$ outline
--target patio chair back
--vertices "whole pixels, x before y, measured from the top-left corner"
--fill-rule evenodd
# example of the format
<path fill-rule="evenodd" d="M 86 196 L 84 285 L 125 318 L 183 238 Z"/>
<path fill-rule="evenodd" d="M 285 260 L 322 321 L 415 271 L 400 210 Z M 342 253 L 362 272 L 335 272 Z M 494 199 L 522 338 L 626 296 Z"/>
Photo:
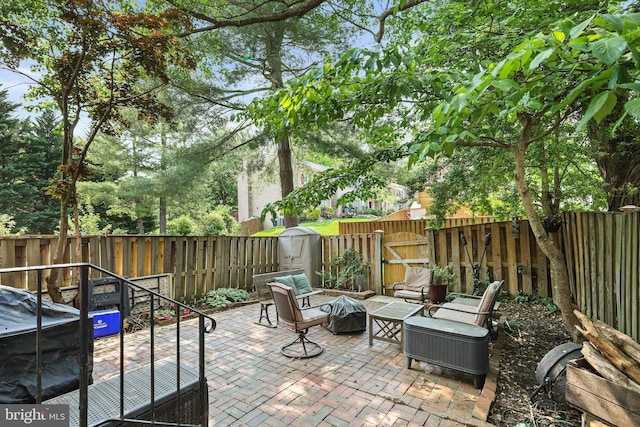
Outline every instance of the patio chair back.
<path fill-rule="evenodd" d="M 431 283 L 432 275 L 433 271 L 431 268 L 419 267 L 407 267 L 405 273 L 405 281 L 404 289 L 412 291 L 420 291 L 424 287 L 428 288 Z"/>
<path fill-rule="evenodd" d="M 302 315 L 296 300 L 294 290 L 290 287 L 281 284 L 276 282 L 269 283 L 269 284 L 278 316 L 278 321 L 286 326 L 296 329 L 296 324 L 302 320 Z"/>
<path fill-rule="evenodd" d="M 484 293 L 478 305 L 478 314 L 475 320 L 475 324 L 479 326 L 484 326 L 486 323 L 493 310 L 494 305 L 496 301 L 504 281 L 495 281 L 490 283 Z"/>

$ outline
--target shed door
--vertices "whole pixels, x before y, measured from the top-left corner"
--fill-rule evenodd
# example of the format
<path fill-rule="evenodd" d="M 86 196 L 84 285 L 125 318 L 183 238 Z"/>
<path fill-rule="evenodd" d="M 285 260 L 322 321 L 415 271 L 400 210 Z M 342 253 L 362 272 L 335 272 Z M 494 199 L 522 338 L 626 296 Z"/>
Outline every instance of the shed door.
<path fill-rule="evenodd" d="M 296 236 L 297 235 L 279 237 L 280 249 L 279 247 L 280 255 L 280 269 L 285 270 L 305 268 L 305 264 L 303 258 L 304 254 L 309 252 L 309 248 L 306 247 L 309 245 L 309 236 L 303 235 Z"/>

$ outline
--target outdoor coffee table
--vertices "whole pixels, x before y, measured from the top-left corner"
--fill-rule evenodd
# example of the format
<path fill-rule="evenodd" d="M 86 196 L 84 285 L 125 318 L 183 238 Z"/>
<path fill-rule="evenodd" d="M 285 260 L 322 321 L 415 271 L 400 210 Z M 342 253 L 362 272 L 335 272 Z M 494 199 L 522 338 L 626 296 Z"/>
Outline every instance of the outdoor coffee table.
<path fill-rule="evenodd" d="M 374 339 L 396 344 L 403 348 L 403 323 L 406 318 L 413 316 L 417 314 L 422 315 L 424 307 L 422 304 L 418 304 L 398 302 L 393 302 L 382 307 L 374 311 L 369 314 L 369 346 L 371 346 Z M 374 322 L 380 328 L 374 332 L 373 327 Z"/>

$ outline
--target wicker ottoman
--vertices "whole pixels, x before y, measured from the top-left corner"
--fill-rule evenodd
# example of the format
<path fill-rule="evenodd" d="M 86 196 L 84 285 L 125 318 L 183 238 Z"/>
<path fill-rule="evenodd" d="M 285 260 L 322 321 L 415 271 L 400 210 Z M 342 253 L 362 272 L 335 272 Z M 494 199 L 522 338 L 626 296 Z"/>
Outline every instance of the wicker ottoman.
<path fill-rule="evenodd" d="M 410 369 L 413 359 L 460 371 L 474 375 L 474 386 L 482 389 L 489 367 L 489 351 L 488 346 L 490 337 L 488 329 L 478 326 L 461 323 L 448 320 L 425 317 L 409 317 L 404 322 L 404 353 L 406 357 L 406 367 Z"/>

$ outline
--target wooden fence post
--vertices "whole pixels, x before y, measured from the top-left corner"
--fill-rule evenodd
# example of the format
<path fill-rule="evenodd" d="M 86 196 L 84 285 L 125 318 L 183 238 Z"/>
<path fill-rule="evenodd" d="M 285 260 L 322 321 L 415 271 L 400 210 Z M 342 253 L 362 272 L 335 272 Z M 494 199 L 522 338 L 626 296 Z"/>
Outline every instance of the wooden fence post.
<path fill-rule="evenodd" d="M 377 294 L 382 295 L 383 293 L 383 250 L 382 245 L 384 233 L 382 230 L 375 230 L 373 233 L 373 240 L 374 248 L 373 257 L 371 260 L 372 279 L 373 281 L 372 286 Z"/>

